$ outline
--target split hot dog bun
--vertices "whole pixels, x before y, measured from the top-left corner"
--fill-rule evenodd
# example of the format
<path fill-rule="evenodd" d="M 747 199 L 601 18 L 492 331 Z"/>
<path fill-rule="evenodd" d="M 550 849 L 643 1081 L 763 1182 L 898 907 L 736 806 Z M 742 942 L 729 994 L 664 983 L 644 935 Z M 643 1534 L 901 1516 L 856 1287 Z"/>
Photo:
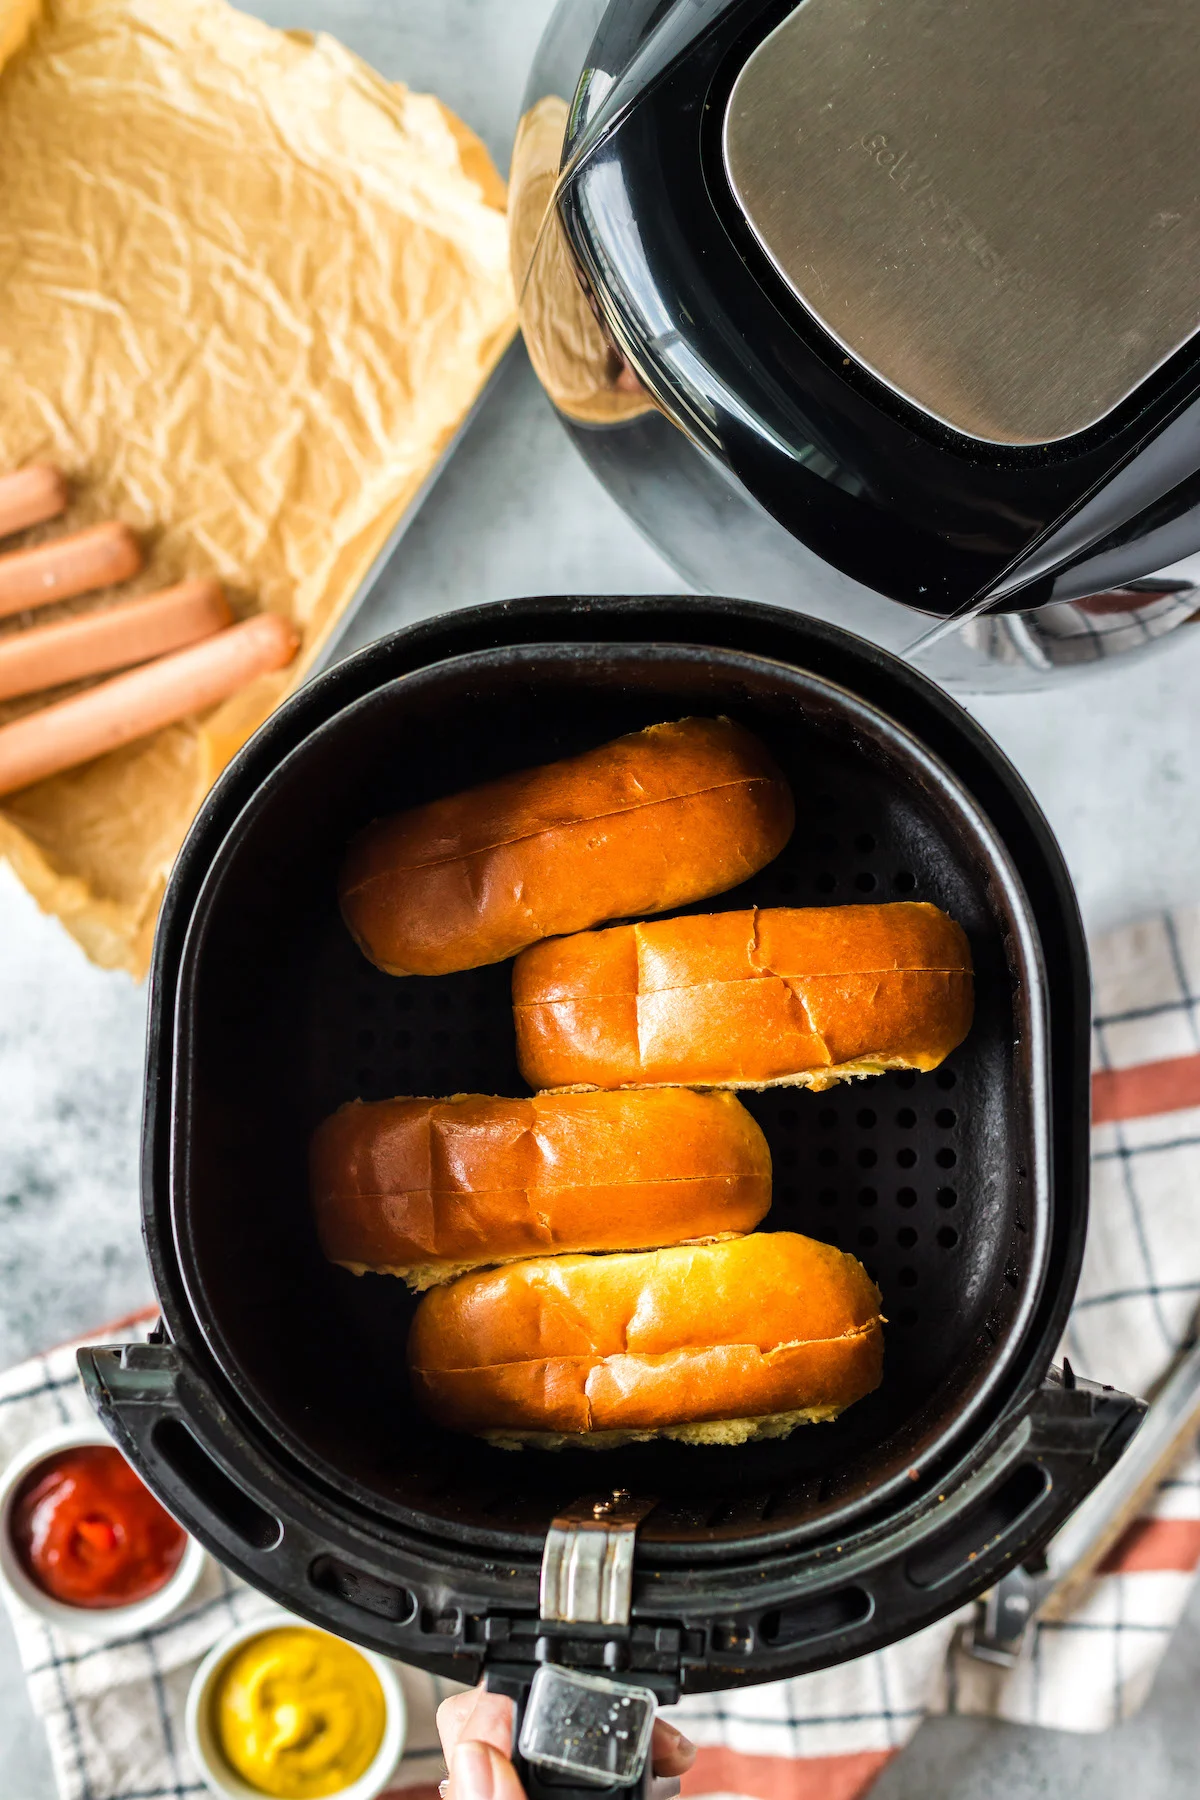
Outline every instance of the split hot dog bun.
<path fill-rule="evenodd" d="M 569 759 L 514 775 L 373 824 L 352 844 L 340 881 L 341 908 L 348 927 L 368 958 L 390 974 L 438 975 L 500 961 L 547 936 L 577 931 L 610 918 L 660 911 L 728 890 L 775 858 L 793 831 L 793 799 L 782 775 L 759 740 L 729 720 L 692 718 L 650 727 Z"/>
<path fill-rule="evenodd" d="M 734 1088 L 798 1085 L 820 1090 L 840 1080 L 896 1069 L 932 1070 L 965 1038 L 972 1018 L 973 985 L 969 947 L 961 927 L 931 904 L 903 903 L 826 908 L 750 910 L 656 921 L 552 940 L 525 951 L 514 966 L 513 991 L 519 1065 L 530 1086 L 551 1090 L 685 1084 Z"/>
<path fill-rule="evenodd" d="M 791 1232 L 758 1234 L 704 1247 L 679 1247 L 628 1255 L 539 1259 L 464 1277 L 425 1296 L 417 1311 L 409 1339 L 409 1364 L 418 1400 L 432 1418 L 449 1428 L 484 1436 L 505 1446 L 604 1446 L 662 1435 L 693 1443 L 736 1444 L 753 1437 L 785 1435 L 800 1423 L 828 1420 L 879 1385 L 882 1367 L 881 1296 L 859 1262 L 837 1249 Z"/>
<path fill-rule="evenodd" d="M 556 1253 L 639 1249 L 748 1232 L 767 1214 L 771 1200 L 771 1160 L 765 1138 L 750 1114 L 730 1095 L 699 1095 L 683 1089 L 629 1094 L 597 1094 L 508 1099 L 466 1094 L 449 1100 L 405 1099 L 348 1105 L 323 1123 L 314 1136 L 311 1157 L 312 1195 L 319 1237 L 326 1256 L 359 1274 L 369 1270 L 401 1276 L 417 1290 L 452 1279 L 467 1269 Z"/>

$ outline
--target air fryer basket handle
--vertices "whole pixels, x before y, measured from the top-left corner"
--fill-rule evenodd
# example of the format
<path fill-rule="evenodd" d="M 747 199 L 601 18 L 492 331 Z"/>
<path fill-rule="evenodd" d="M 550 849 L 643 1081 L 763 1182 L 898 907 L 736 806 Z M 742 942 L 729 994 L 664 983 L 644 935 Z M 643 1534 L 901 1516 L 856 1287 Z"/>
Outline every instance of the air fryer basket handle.
<path fill-rule="evenodd" d="M 526 1758 L 521 1752 L 520 1741 L 530 1699 L 534 1670 L 516 1672 L 488 1669 L 487 1689 L 508 1694 L 514 1703 L 512 1742 L 512 1760 L 529 1800 L 654 1800 L 655 1783 L 652 1770 L 652 1757 L 648 1756 L 638 1777 L 629 1784 L 614 1783 L 604 1786 L 574 1782 L 569 1774 L 548 1768 Z"/>
<path fill-rule="evenodd" d="M 880 1540 L 866 1539 L 837 1558 L 805 1551 L 765 1554 L 755 1584 L 721 1592 L 719 1573 L 676 1587 L 667 1607 L 652 1586 L 643 1611 L 635 1572 L 632 1622 L 621 1629 L 574 1627 L 567 1634 L 539 1617 L 536 1566 L 482 1572 L 465 1592 L 431 1569 L 420 1539 L 380 1541 L 378 1533 L 273 1464 L 252 1434 L 240 1430 L 220 1392 L 169 1341 L 83 1348 L 78 1359 L 85 1392 L 117 1443 L 171 1512 L 225 1565 L 288 1608 L 356 1642 L 469 1684 L 485 1671 L 489 1687 L 514 1698 L 519 1732 L 531 1685 L 541 1664 L 613 1676 L 670 1704 L 683 1689 L 737 1685 L 820 1669 L 919 1630 L 973 1600 L 1019 1563 L 1028 1563 L 1114 1465 L 1145 1414 L 1142 1402 L 1059 1371 L 1051 1373 L 986 1461 L 944 1480 L 929 1470 L 908 1514 Z M 604 1789 L 520 1757 L 531 1800 L 598 1800 Z M 615 1799 L 647 1784 L 645 1775 L 609 1790 Z"/>
<path fill-rule="evenodd" d="M 1050 1371 L 1025 1418 L 993 1461 L 963 1486 L 940 1526 L 935 1513 L 902 1558 L 903 1574 L 914 1599 L 936 1592 L 947 1611 L 972 1599 L 1007 1567 L 1037 1560 L 1044 1545 L 1111 1470 L 1138 1429 L 1147 1409 L 1144 1402 L 1074 1375 L 1069 1365 Z"/>
<path fill-rule="evenodd" d="M 278 1467 L 231 1413 L 224 1398 L 177 1346 L 158 1334 L 148 1343 L 85 1347 L 77 1353 L 80 1376 L 87 1397 L 123 1453 L 172 1514 L 227 1568 L 299 1616 L 377 1652 L 416 1664 L 449 1679 L 471 1684 L 478 1679 L 484 1654 L 477 1622 L 505 1602 L 529 1609 L 536 1601 L 536 1569 L 507 1571 L 504 1581 L 481 1577 L 472 1596 L 473 1614 L 430 1566 L 423 1542 L 396 1537 L 386 1543 L 311 1484 Z"/>
<path fill-rule="evenodd" d="M 118 1445 L 168 1507 L 210 1550 L 227 1562 L 257 1561 L 274 1549 L 283 1535 L 282 1522 L 256 1498 L 253 1479 L 237 1481 L 213 1459 L 190 1427 L 191 1409 L 182 1392 L 186 1379 L 182 1360 L 171 1344 L 138 1343 L 84 1348 L 77 1355 L 80 1378 L 89 1401 Z"/>
<path fill-rule="evenodd" d="M 613 1786 L 603 1787 L 570 1785 L 568 1778 L 557 1776 L 528 1762 L 514 1748 L 513 1759 L 515 1767 L 529 1800 L 651 1800 L 651 1778 L 648 1767 L 636 1785 L 628 1787 Z"/>

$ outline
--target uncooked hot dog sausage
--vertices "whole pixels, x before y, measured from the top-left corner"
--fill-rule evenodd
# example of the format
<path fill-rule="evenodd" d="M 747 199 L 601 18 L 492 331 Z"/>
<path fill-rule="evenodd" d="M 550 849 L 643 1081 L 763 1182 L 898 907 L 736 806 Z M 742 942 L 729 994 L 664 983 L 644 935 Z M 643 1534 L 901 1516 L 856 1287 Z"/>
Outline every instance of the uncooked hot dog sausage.
<path fill-rule="evenodd" d="M 134 534 L 123 523 L 110 522 L 24 550 L 0 556 L 0 617 L 122 582 L 138 573 L 142 565 L 142 554 Z"/>
<path fill-rule="evenodd" d="M 219 582 L 201 577 L 99 612 L 92 612 L 57 623 L 19 631 L 0 640 L 0 700 L 33 693 L 87 677 L 129 667 L 176 650 L 227 627 L 233 618 Z"/>
<path fill-rule="evenodd" d="M 0 728 L 0 794 L 7 794 L 115 749 L 221 701 L 258 676 L 285 665 L 295 654 L 299 639 L 291 624 L 277 615 L 263 613 L 202 642 L 110 680 Z"/>
<path fill-rule="evenodd" d="M 63 477 L 57 469 L 46 465 L 32 465 L 0 478 L 0 538 L 55 517 L 63 512 L 67 503 L 67 488 Z"/>

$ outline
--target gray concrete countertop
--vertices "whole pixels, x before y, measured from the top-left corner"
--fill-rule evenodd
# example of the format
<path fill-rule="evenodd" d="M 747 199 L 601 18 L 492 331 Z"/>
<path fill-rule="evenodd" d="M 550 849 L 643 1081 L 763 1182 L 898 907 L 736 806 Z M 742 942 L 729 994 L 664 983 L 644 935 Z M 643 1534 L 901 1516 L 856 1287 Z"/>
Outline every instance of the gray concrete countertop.
<path fill-rule="evenodd" d="M 145 991 L 94 969 L 55 923 L 42 917 L 5 867 L 0 871 L 0 1367 L 150 1300 L 138 1229 L 137 1152 Z M 1168 904 L 1200 898 L 1200 706 L 1200 636 L 1126 672 L 1086 679 L 1050 694 L 981 701 L 971 707 L 1020 768 L 1059 834 L 1093 931 Z M 681 591 L 682 584 L 622 516 L 576 458 L 517 351 L 404 541 L 392 568 L 353 622 L 344 649 L 441 610 L 528 593 Z M 881 1800 L 984 1800 L 1063 1793 L 1115 1800 L 1136 1783 L 1140 1800 L 1180 1800 L 1194 1791 L 1200 1736 L 1193 1697 L 1200 1674 L 1200 1608 L 1197 1602 L 1140 1717 L 1111 1734 L 1088 1738 L 961 1720 L 928 1723 L 875 1790 Z M 480 131 L 504 168 L 527 67 L 553 0 L 259 0 L 250 9 L 280 25 L 329 30 L 389 75 L 435 91 Z M 28 1709 L 7 1626 L 0 1622 L 0 1791 L 6 1800 L 48 1800 L 54 1790 L 40 1728 Z"/>

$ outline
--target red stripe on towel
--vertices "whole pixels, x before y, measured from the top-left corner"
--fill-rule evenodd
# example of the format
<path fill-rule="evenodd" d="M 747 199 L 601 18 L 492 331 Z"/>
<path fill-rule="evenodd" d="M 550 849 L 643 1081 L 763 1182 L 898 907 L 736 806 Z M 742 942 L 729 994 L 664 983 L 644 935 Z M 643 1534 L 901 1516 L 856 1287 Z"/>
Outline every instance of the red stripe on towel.
<path fill-rule="evenodd" d="M 682 1779 L 682 1795 L 692 1797 L 715 1793 L 749 1796 L 751 1800 L 859 1800 L 895 1753 L 891 1750 L 863 1751 L 831 1756 L 794 1758 L 744 1753 L 725 1746 L 700 1747 L 695 1765 Z"/>
<path fill-rule="evenodd" d="M 73 1336 L 53 1346 L 42 1354 L 48 1355 L 71 1344 L 86 1343 L 94 1339 L 106 1337 L 135 1325 L 157 1318 L 162 1310 L 156 1303 L 141 1308 L 103 1325 L 95 1327 L 77 1336 Z"/>
<path fill-rule="evenodd" d="M 1097 1124 L 1138 1118 L 1200 1106 L 1200 1053 L 1117 1069 L 1094 1072 L 1092 1079 L 1093 1122 Z"/>
<path fill-rule="evenodd" d="M 1200 1563 L 1200 1519 L 1166 1518 L 1136 1519 L 1100 1565 L 1099 1572 L 1105 1574 L 1143 1572 L 1193 1572 Z"/>

